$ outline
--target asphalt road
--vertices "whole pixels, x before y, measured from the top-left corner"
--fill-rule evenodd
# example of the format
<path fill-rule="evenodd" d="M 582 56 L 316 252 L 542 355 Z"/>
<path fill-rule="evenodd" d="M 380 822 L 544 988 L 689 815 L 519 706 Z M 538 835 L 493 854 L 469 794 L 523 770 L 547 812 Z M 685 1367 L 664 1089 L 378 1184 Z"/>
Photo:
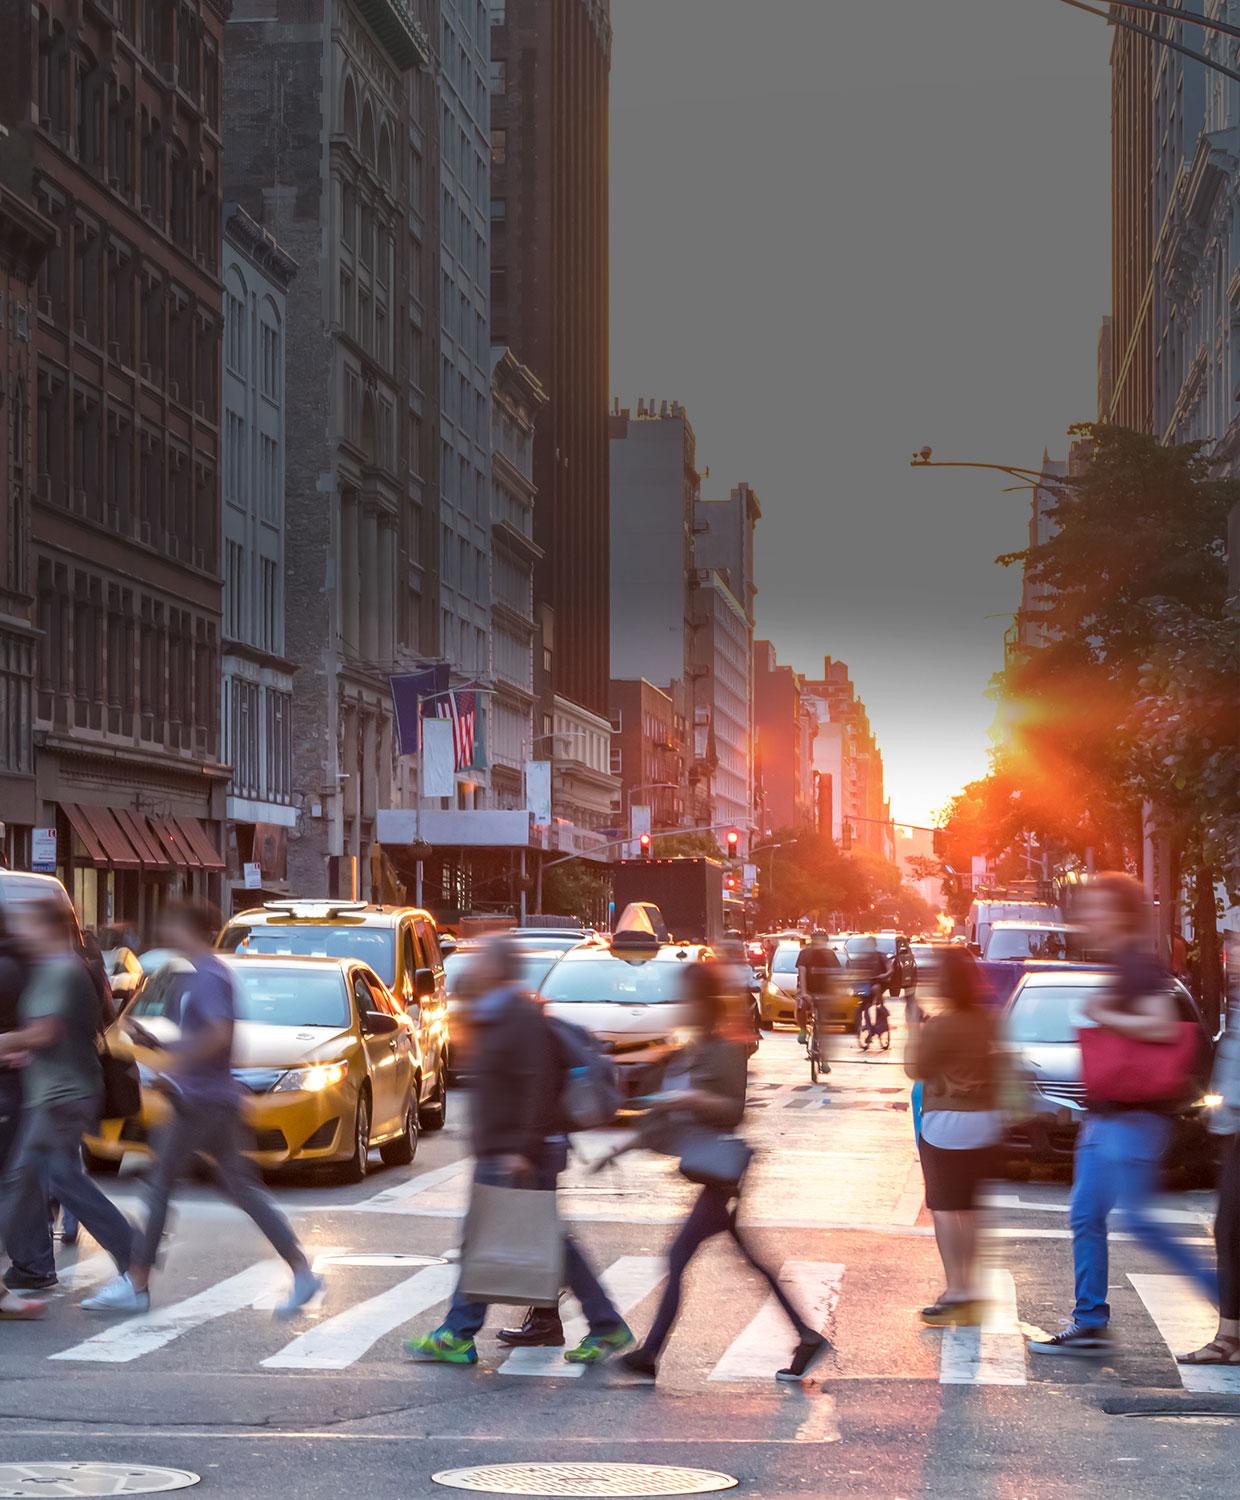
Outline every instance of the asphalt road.
<path fill-rule="evenodd" d="M 912 1143 L 907 1084 L 896 1054 L 865 1057 L 845 1047 L 828 1086 L 812 1088 L 796 1040 L 783 1033 L 765 1042 L 751 1069 L 751 1136 L 759 1151 L 744 1211 L 757 1245 L 817 1315 L 835 1347 L 808 1384 L 787 1389 L 772 1380 L 792 1344 L 758 1279 L 721 1244 L 701 1255 L 656 1388 L 633 1384 L 609 1366 L 576 1379 L 554 1350 L 512 1359 L 484 1332 L 473 1370 L 408 1364 L 401 1343 L 440 1317 L 455 1277 L 452 1257 L 469 1173 L 458 1096 L 447 1132 L 424 1138 L 413 1168 L 379 1169 L 357 1189 L 302 1182 L 275 1186 L 328 1279 L 322 1304 L 291 1324 L 275 1324 L 269 1310 L 286 1277 L 248 1222 L 196 1184 L 183 1197 L 149 1317 L 106 1323 L 76 1307 L 80 1290 L 109 1271 L 90 1241 L 60 1256 L 65 1289 L 42 1324 L 0 1324 L 0 1462 L 73 1459 L 168 1465 L 201 1474 L 199 1493 L 247 1497 L 448 1497 L 431 1475 L 471 1464 L 609 1461 L 692 1466 L 733 1474 L 750 1496 L 958 1497 L 1216 1496 L 1234 1489 L 1240 1420 L 1240 1372 L 1215 1372 L 1186 1389 L 1172 1352 L 1214 1329 L 1208 1307 L 1126 1239 L 1115 1239 L 1111 1271 L 1118 1350 L 1105 1364 L 1028 1357 L 1023 1334 L 1056 1324 L 1071 1306 L 1071 1263 L 1064 1182 L 1005 1183 L 996 1189 L 988 1251 L 996 1304 L 984 1331 L 923 1331 L 915 1314 L 942 1286 Z M 631 1157 L 600 1178 L 574 1167 L 563 1202 L 586 1251 L 613 1284 L 638 1334 L 648 1325 L 663 1272 L 662 1252 L 690 1191 L 660 1159 Z M 1209 1196 L 1184 1193 L 1166 1203 L 1186 1237 L 1207 1239 Z M 128 1172 L 113 1188 L 120 1202 L 138 1208 L 141 1184 Z"/>

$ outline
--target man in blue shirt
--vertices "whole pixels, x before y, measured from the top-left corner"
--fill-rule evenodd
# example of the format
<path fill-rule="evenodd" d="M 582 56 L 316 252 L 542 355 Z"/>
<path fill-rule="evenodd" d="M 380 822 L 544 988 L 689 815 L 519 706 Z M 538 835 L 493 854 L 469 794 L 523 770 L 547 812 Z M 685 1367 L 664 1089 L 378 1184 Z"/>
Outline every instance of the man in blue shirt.
<path fill-rule="evenodd" d="M 199 1154 L 210 1158 L 220 1187 L 251 1218 L 294 1272 L 290 1296 L 277 1308 L 277 1317 L 289 1317 L 321 1291 L 321 1285 L 287 1219 L 261 1186 L 254 1166 L 244 1154 L 247 1134 L 241 1108 L 241 1088 L 231 1070 L 236 1008 L 233 977 L 211 948 L 220 924 L 219 913 L 204 905 L 184 903 L 170 908 L 164 919 L 164 942 L 192 963 L 181 999 L 179 1042 L 162 1064 L 162 1075 L 173 1104 L 172 1118 L 161 1140 L 151 1183 L 148 1219 L 128 1271 L 81 1304 L 90 1311 L 141 1313 L 150 1309 L 149 1282 L 172 1194 Z"/>

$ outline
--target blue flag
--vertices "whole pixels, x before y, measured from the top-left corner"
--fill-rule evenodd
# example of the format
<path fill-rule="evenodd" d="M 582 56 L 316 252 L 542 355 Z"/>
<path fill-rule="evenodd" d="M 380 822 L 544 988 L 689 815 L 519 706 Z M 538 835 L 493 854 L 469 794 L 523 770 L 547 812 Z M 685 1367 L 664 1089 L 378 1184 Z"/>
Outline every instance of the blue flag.
<path fill-rule="evenodd" d="M 389 678 L 395 720 L 398 754 L 403 755 L 416 755 L 420 747 L 420 722 L 425 700 L 447 691 L 449 682 L 449 667 L 444 664 L 409 673 L 394 675 Z"/>

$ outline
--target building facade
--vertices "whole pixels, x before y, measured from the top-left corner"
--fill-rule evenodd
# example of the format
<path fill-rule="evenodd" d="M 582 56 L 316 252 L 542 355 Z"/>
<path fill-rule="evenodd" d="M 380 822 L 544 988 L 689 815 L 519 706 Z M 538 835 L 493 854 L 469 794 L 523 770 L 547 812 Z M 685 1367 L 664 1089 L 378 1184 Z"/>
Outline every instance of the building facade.
<path fill-rule="evenodd" d="M 645 678 L 664 686 L 684 677 L 691 655 L 695 509 L 701 496 L 694 432 L 684 409 L 676 402 L 648 403 L 639 397 L 635 413 L 615 402 L 609 419 L 611 520 L 610 561 L 611 675 L 618 680 Z"/>
<path fill-rule="evenodd" d="M 221 400 L 222 442 L 223 647 L 221 709 L 223 757 L 233 772 L 227 801 L 229 874 L 234 901 L 253 902 L 255 888 L 280 893 L 287 889 L 287 836 L 296 819 L 292 773 L 294 669 L 285 654 L 285 434 L 287 382 L 284 355 L 288 289 L 296 269 L 294 262 L 242 208 L 229 204 L 224 223 L 223 267 L 225 328 Z"/>
<path fill-rule="evenodd" d="M 220 452 L 218 355 L 221 330 L 221 54 L 225 0 L 176 0 L 105 6 L 67 0 L 7 6 L 0 27 L 7 59 L 0 80 L 0 122 L 30 146 L 35 206 L 57 231 L 38 281 L 31 555 L 39 644 L 34 710 L 39 828 L 56 834 L 56 866 L 88 923 L 125 919 L 146 927 L 169 892 L 219 892 L 223 863 L 219 847 L 227 772 L 219 760 L 220 588 Z"/>
<path fill-rule="evenodd" d="M 822 678 L 804 682 L 804 692 L 819 724 L 814 746 L 814 768 L 819 776 L 831 776 L 833 835 L 841 845 L 866 847 L 885 858 L 894 859 L 890 805 L 885 793 L 883 759 L 867 713 L 845 664 L 826 657 Z"/>
<path fill-rule="evenodd" d="M 553 701 L 553 821 L 559 841 L 556 847 L 563 847 L 566 840 L 575 852 L 588 852 L 607 841 L 604 831 L 614 827 L 620 796 L 620 778 L 613 774 L 611 756 L 611 724 L 609 718 L 591 713 L 570 700 L 557 696 Z"/>
<path fill-rule="evenodd" d="M 607 714 L 609 671 L 608 373 L 609 369 L 608 252 L 608 102 L 611 38 L 609 0 L 491 0 L 491 292 L 494 342 L 512 346 L 541 382 L 550 397 L 540 425 L 534 472 L 539 496 L 535 536 L 544 553 L 537 572 L 538 600 L 554 609 L 557 642 L 552 669 L 554 693 L 598 716 Z"/>
<path fill-rule="evenodd" d="M 772 642 L 761 640 L 754 642 L 753 669 L 754 730 L 758 788 L 758 831 L 761 838 L 784 831 L 814 827 L 812 760 L 815 720 L 803 693 L 803 678 L 791 667 L 779 663 Z"/>
<path fill-rule="evenodd" d="M 611 770 L 621 783 L 620 808 L 616 823 L 623 835 L 633 833 L 633 806 L 649 808 L 651 831 L 673 831 L 684 826 L 686 810 L 685 722 L 671 693 L 644 679 L 612 681 L 610 685 Z"/>
<path fill-rule="evenodd" d="M 708 723 L 710 751 L 710 795 L 708 824 L 724 849 L 728 831 L 739 832 L 741 853 L 748 849 L 753 825 L 752 708 L 752 622 L 720 573 L 696 568 L 692 593 L 692 654 L 689 675 L 695 717 Z"/>
<path fill-rule="evenodd" d="M 227 161 L 229 194 L 299 265 L 287 297 L 286 358 L 299 386 L 286 423 L 286 654 L 298 668 L 292 768 L 300 814 L 289 838 L 288 882 L 302 894 L 398 895 L 374 834 L 377 811 L 397 804 L 404 788 L 396 771 L 388 677 L 392 670 L 439 650 L 440 522 L 424 472 L 428 447 L 438 453 L 436 402 L 427 400 L 427 384 L 437 380 L 436 305 L 427 306 L 427 257 L 439 261 L 434 221 L 440 115 L 431 67 L 429 0 L 416 12 L 403 0 L 260 0 L 229 22 L 224 77 L 231 143 Z M 282 120 L 284 149 L 271 151 L 271 119 Z"/>
<path fill-rule="evenodd" d="M 0 137 L 0 408 L 3 460 L 0 466 L 0 824 L 0 853 L 8 867 L 29 867 L 31 831 L 38 817 L 34 764 L 33 703 L 36 636 L 33 621 L 29 540 L 35 452 L 33 393 L 38 383 L 34 344 L 37 321 L 37 279 L 39 268 L 55 237 L 54 226 L 31 207 L 32 157 L 30 142 L 19 136 Z"/>
<path fill-rule="evenodd" d="M 536 712 L 535 665 L 534 571 L 542 552 L 532 538 L 536 498 L 533 471 L 536 419 L 547 398 L 539 382 L 508 348 L 492 350 L 491 629 L 491 673 L 495 687 L 488 723 L 492 806 L 505 809 L 525 808 L 524 761 L 534 757 Z"/>

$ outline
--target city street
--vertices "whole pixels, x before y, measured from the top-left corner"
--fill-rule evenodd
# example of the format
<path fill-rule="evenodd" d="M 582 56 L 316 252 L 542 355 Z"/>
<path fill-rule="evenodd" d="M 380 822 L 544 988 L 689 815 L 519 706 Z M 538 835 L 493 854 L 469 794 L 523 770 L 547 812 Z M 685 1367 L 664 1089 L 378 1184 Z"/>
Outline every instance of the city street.
<path fill-rule="evenodd" d="M 750 1134 L 759 1151 L 744 1214 L 760 1247 L 829 1332 L 835 1349 L 804 1386 L 779 1387 L 772 1378 L 792 1339 L 754 1276 L 721 1244 L 700 1257 L 655 1390 L 604 1367 L 577 1379 L 555 1349 L 507 1355 L 484 1332 L 476 1370 L 412 1365 L 403 1358 L 402 1340 L 437 1323 L 454 1282 L 453 1254 L 467 1181 L 460 1094 L 443 1135 L 424 1138 L 413 1169 L 379 1169 L 355 1190 L 310 1183 L 276 1186 L 328 1280 L 323 1304 L 289 1326 L 273 1323 L 268 1310 L 286 1275 L 242 1218 L 200 1185 L 185 1193 L 148 1317 L 104 1322 L 77 1309 L 78 1293 L 109 1273 L 92 1243 L 60 1255 L 63 1289 L 43 1324 L 4 1326 L 0 1424 L 6 1460 L 100 1460 L 168 1465 L 202 1475 L 202 1492 L 254 1496 L 365 1494 L 375 1500 L 441 1493 L 431 1475 L 477 1463 L 610 1460 L 692 1466 L 733 1475 L 750 1495 L 969 1496 L 1131 1495 L 1135 1467 L 1169 1494 L 1218 1495 L 1234 1465 L 1240 1372 L 1181 1372 L 1172 1354 L 1212 1332 L 1212 1317 L 1193 1294 L 1117 1235 L 1110 1269 L 1118 1348 L 1107 1364 L 1027 1357 L 1023 1333 L 1056 1324 L 1070 1308 L 1071 1266 L 1064 1181 L 1005 1184 L 995 1194 L 990 1254 L 995 1303 L 985 1330 L 923 1331 L 915 1314 L 940 1289 L 938 1261 L 922 1197 L 897 1034 L 892 1054 L 863 1056 L 845 1043 L 828 1087 L 814 1087 L 792 1034 L 768 1036 L 751 1068 Z M 668 1236 L 691 1191 L 664 1160 L 632 1156 L 598 1178 L 573 1168 L 562 1206 L 640 1336 L 651 1318 Z M 1167 1204 L 1183 1235 L 1206 1238 L 1208 1194 L 1179 1194 Z M 140 1205 L 140 1183 L 127 1171 L 114 1190 L 124 1207 Z"/>

